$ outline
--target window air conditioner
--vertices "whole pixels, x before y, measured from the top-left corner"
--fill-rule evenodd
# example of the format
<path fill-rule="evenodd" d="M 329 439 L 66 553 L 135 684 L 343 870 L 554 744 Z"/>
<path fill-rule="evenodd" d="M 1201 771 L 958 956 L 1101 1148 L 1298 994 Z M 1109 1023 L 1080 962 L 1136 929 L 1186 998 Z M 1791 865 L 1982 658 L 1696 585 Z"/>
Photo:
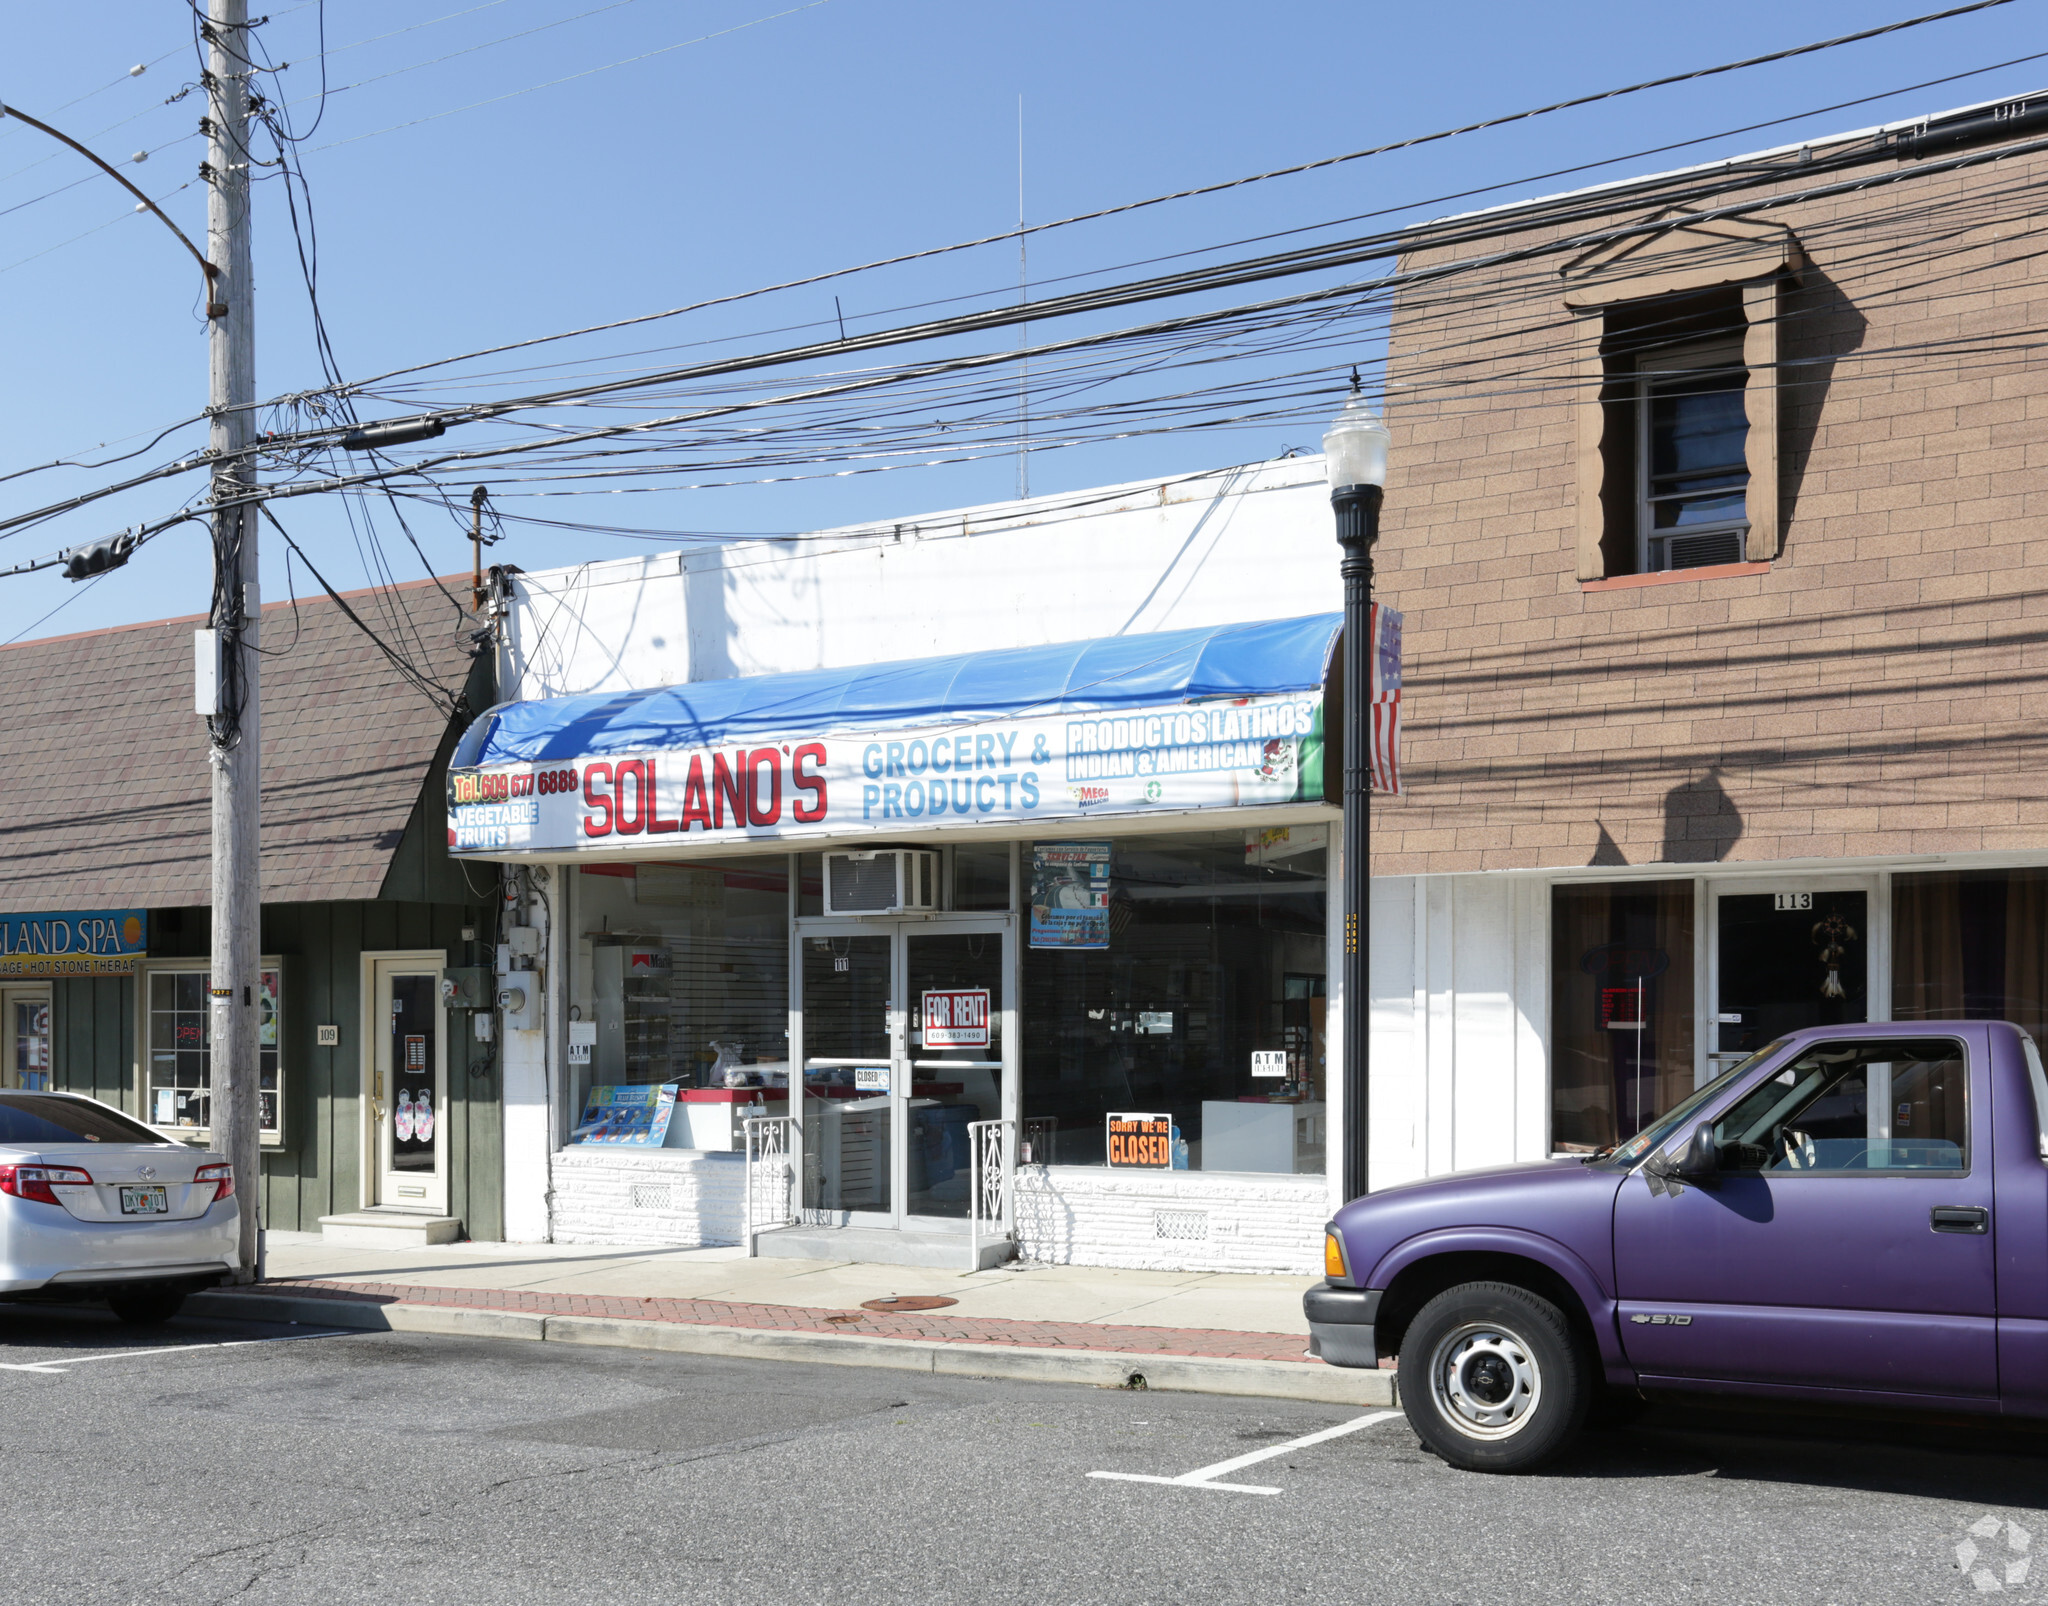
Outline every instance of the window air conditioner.
<path fill-rule="evenodd" d="M 1695 534 L 1673 534 L 1653 538 L 1651 542 L 1652 572 L 1741 563 L 1744 559 L 1745 549 L 1744 530 L 1707 531 Z"/>
<path fill-rule="evenodd" d="M 874 914 L 936 910 L 939 906 L 940 854 L 934 850 L 888 849 L 862 852 L 828 852 L 824 854 L 824 909 L 830 915 Z"/>

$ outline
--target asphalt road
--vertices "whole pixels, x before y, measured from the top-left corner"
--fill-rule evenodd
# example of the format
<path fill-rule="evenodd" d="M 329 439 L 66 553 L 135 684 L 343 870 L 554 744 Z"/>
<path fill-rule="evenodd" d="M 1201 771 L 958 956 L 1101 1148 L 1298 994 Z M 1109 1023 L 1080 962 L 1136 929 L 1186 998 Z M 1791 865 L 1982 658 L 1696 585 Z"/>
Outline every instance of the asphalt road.
<path fill-rule="evenodd" d="M 96 1313 L 0 1306 L 0 1601 L 86 1603 L 458 1603 L 589 1602 L 903 1603 L 1516 1602 L 1910 1602 L 2047 1597 L 2048 1439 L 1972 1426 L 1797 1422 L 1666 1412 L 1594 1439 L 1544 1475 L 1513 1480 L 1458 1473 L 1423 1453 L 1397 1416 L 1208 1477 L 1278 1493 L 1092 1478 L 1091 1471 L 1174 1478 L 1377 1414 L 1311 1404 L 927 1377 L 874 1370 L 387 1334 L 332 1335 L 185 1320 L 143 1336 Z M 1968 1541 L 1978 1579 L 1957 1568 L 1956 1546 Z"/>

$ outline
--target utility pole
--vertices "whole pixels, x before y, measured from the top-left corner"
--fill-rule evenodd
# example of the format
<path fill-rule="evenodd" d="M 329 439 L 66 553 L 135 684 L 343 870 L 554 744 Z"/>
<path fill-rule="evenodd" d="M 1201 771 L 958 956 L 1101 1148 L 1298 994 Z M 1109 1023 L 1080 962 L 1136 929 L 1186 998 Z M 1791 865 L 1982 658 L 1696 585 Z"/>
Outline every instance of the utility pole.
<path fill-rule="evenodd" d="M 242 1220 L 236 1282 L 251 1282 L 261 1276 L 260 1076 L 260 753 L 258 529 L 255 506 L 226 506 L 254 486 L 254 465 L 245 454 L 252 440 L 255 393 L 247 134 L 249 87 L 248 0 L 208 0 L 207 120 L 208 256 L 214 267 L 209 323 L 214 579 L 210 624 L 220 635 L 218 710 L 208 722 L 212 788 L 212 891 L 210 1012 L 210 1142 L 232 1164 Z"/>

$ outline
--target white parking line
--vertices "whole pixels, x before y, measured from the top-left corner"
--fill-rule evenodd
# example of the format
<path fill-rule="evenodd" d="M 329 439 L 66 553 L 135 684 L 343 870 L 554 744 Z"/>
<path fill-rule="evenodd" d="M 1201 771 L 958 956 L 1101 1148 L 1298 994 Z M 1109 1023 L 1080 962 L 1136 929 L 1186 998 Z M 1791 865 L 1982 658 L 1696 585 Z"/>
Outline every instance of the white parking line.
<path fill-rule="evenodd" d="M 1302 1437 L 1271 1446 L 1172 1477 L 1109 1471 L 1091 1471 L 1088 1476 L 1095 1479 L 1125 1481 L 1272 1496 L 1283 1493 L 1279 1488 L 1219 1482 L 1215 1480 L 1224 1475 L 1295 1450 L 1310 1447 L 1403 1415 L 1401 1411 L 1383 1411 L 1366 1415 Z"/>
<path fill-rule="evenodd" d="M 115 1351 L 96 1355 L 76 1356 L 38 1363 L 0 1363 L 0 1371 L 39 1373 L 49 1375 L 64 1375 L 68 1368 L 93 1362 L 256 1345 L 345 1335 L 352 1330 L 329 1331 L 281 1335 L 240 1341 L 219 1341 L 148 1349 Z"/>

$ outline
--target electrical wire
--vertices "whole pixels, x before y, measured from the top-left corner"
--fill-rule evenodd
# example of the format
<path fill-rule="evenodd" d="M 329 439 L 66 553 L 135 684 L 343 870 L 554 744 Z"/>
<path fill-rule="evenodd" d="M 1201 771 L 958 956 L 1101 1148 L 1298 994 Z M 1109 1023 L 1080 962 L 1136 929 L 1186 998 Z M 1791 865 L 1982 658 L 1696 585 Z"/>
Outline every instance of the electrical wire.
<path fill-rule="evenodd" d="M 901 254 L 660 311 L 490 347 L 432 362 L 391 370 L 363 382 L 373 385 L 405 374 L 566 339 L 638 325 L 780 291 L 825 283 L 842 277 L 1000 243 L 1181 200 L 1208 195 L 1407 149 L 1591 104 L 1806 55 L 2006 4 L 2012 0 L 1972 0 L 1971 4 L 1901 20 L 1874 28 L 1783 50 L 1641 82 L 1330 157 L 1168 193 L 987 236 Z"/>
<path fill-rule="evenodd" d="M 658 57 L 683 48 L 705 43 L 829 4 L 831 0 L 804 0 L 801 4 L 653 50 L 450 109 L 414 118 L 380 129 L 328 142 L 316 148 L 323 151 L 378 137 L 529 94 Z M 1982 5 L 2010 3 L 2010 0 L 1977 0 Z M 632 0 L 616 0 L 621 5 Z"/>

